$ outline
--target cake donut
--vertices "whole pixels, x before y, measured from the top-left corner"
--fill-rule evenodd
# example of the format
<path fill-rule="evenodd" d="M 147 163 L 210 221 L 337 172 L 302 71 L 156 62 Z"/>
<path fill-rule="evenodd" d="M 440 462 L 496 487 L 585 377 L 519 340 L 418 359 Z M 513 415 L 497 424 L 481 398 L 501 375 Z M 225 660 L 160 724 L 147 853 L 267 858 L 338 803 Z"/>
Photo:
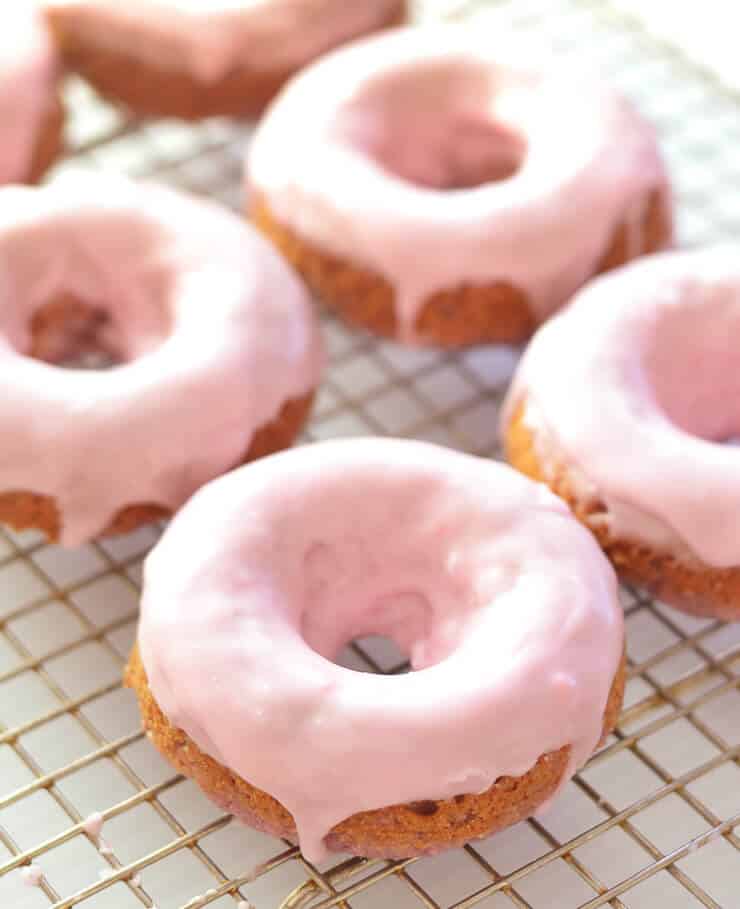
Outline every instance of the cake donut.
<path fill-rule="evenodd" d="M 323 360 L 315 317 L 305 290 L 268 244 L 238 217 L 216 206 L 153 184 L 90 175 L 68 178 L 40 189 L 10 186 L 0 190 L 0 276 L 5 302 L 0 309 L 0 431 L 3 441 L 0 463 L 0 519 L 18 529 L 34 528 L 69 546 L 104 534 L 122 532 L 176 510 L 200 485 L 242 462 L 288 446 L 304 423 Z"/>
<path fill-rule="evenodd" d="M 352 39 L 406 20 L 406 0 L 238 0 L 45 0 L 46 15 L 68 65 L 86 79 L 107 99 L 123 104 L 136 114 L 197 119 L 212 116 L 257 116 L 291 75 L 325 51 Z"/>
<path fill-rule="evenodd" d="M 503 465 L 418 441 L 364 439 L 323 442 L 270 457 L 206 486 L 180 512 L 146 562 L 140 628 L 125 680 L 138 696 L 147 735 L 177 769 L 195 780 L 214 802 L 252 826 L 299 843 L 307 859 L 318 862 L 328 850 L 388 858 L 433 853 L 483 836 L 528 816 L 551 800 L 615 724 L 623 692 L 623 625 L 615 574 L 593 539 L 556 496 Z M 384 676 L 353 671 L 332 662 L 347 642 L 369 634 L 387 635 L 409 656 L 414 672 Z"/>
<path fill-rule="evenodd" d="M 352 324 L 403 342 L 454 347 L 478 342 L 521 342 L 592 275 L 671 242 L 671 194 L 654 133 L 625 100 L 607 88 L 551 67 L 530 68 L 511 47 L 497 48 L 490 38 L 457 25 L 397 30 L 341 49 L 308 68 L 287 87 L 259 126 L 247 160 L 252 218 L 307 279 L 313 290 Z M 311 129 L 302 128 L 309 109 Z"/>
<path fill-rule="evenodd" d="M 740 357 L 736 348 L 740 322 L 740 265 L 736 248 L 721 248 L 668 254 L 648 258 L 600 279 L 582 291 L 562 314 L 540 330 L 526 353 L 507 402 L 504 431 L 508 460 L 523 472 L 550 485 L 594 533 L 619 572 L 663 600 L 692 614 L 740 620 L 740 450 L 725 442 L 740 437 Z"/>
<path fill-rule="evenodd" d="M 48 32 L 36 9 L 27 2 L 3 4 L 2 31 L 0 35 L 0 184 L 37 182 L 58 158 L 63 144 L 64 114 L 59 94 L 60 68 L 58 57 Z"/>

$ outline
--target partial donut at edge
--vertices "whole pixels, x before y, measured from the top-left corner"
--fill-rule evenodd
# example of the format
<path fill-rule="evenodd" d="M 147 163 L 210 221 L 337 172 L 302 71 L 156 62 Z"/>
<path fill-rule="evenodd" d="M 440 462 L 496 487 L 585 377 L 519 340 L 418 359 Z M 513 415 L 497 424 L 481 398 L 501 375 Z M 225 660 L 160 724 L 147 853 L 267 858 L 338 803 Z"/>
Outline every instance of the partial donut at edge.
<path fill-rule="evenodd" d="M 257 118 L 285 83 L 295 72 L 295 66 L 271 71 L 242 67 L 231 71 L 214 83 L 203 82 L 184 70 L 159 69 L 128 54 L 112 51 L 79 33 L 63 11 L 47 13 L 47 20 L 66 65 L 92 85 L 102 97 L 116 104 L 122 104 L 136 115 L 156 117 L 162 116 L 193 120 L 216 116 Z M 400 25 L 407 21 L 406 0 L 400 0 L 386 22 L 378 25 L 378 31 Z"/>
<path fill-rule="evenodd" d="M 658 551 L 638 541 L 615 538 L 602 518 L 607 510 L 603 502 L 582 500 L 569 480 L 567 467 L 555 459 L 545 467 L 537 453 L 534 438 L 524 419 L 526 400 L 518 408 L 505 430 L 505 455 L 511 465 L 530 478 L 547 485 L 568 504 L 575 515 L 593 534 L 621 577 L 646 589 L 659 599 L 687 613 L 705 618 L 710 617 L 731 621 L 740 619 L 740 568 L 718 569 L 699 561 L 688 563 L 667 552 Z"/>

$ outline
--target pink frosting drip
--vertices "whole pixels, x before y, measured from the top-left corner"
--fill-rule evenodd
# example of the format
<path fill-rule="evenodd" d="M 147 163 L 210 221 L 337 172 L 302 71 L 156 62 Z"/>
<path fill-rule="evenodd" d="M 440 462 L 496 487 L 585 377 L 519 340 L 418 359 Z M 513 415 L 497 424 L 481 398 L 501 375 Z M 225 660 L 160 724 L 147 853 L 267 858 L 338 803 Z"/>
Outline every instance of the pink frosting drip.
<path fill-rule="evenodd" d="M 334 825 L 356 812 L 410 801 L 484 792 L 499 776 L 525 774 L 543 753 L 572 745 L 572 758 L 566 779 L 585 762 L 600 738 L 604 708 L 622 654 L 623 634 L 615 575 L 592 538 L 549 491 L 498 464 L 416 441 L 365 439 L 322 443 L 271 457 L 214 482 L 198 493 L 177 517 L 147 561 L 139 635 L 141 653 L 153 693 L 170 721 L 184 729 L 207 753 L 283 803 L 294 816 L 303 853 L 314 862 L 324 856 L 323 838 Z M 331 662 L 348 641 L 370 633 L 388 635 L 409 655 L 415 672 L 399 676 L 380 676 L 350 671 Z"/>
<path fill-rule="evenodd" d="M 92 838 L 99 842 L 103 827 L 105 822 L 102 814 L 98 812 L 94 812 L 85 819 L 82 824 L 82 829 Z"/>
<path fill-rule="evenodd" d="M 718 569 L 740 565 L 740 450 L 724 443 L 740 435 L 740 375 L 736 342 L 740 329 L 740 265 L 735 247 L 702 251 L 667 254 L 646 259 L 586 287 L 565 312 L 539 331 L 524 357 L 507 405 L 507 417 L 526 400 L 525 419 L 534 431 L 545 466 L 564 461 L 583 490 L 604 500 L 615 535 L 674 550 L 678 548 Z"/>
<path fill-rule="evenodd" d="M 414 325 L 424 300 L 439 290 L 505 281 L 525 292 L 539 320 L 549 316 L 593 273 L 618 223 L 640 225 L 651 190 L 668 192 L 666 176 L 653 131 L 623 99 L 591 78 L 527 65 L 525 53 L 459 26 L 399 29 L 331 54 L 294 79 L 261 122 L 249 155 L 249 183 L 281 221 L 329 252 L 381 273 L 396 286 L 398 318 L 407 341 L 414 341 Z M 295 136 L 310 109 L 311 129 L 301 131 L 300 154 L 295 154 Z M 487 171 L 500 178 L 473 188 L 454 188 L 484 178 Z"/>
<path fill-rule="evenodd" d="M 49 11 L 66 10 L 76 15 L 76 28 L 93 37 L 98 44 L 108 43 L 112 50 L 127 52 L 160 67 L 180 69 L 185 65 L 204 81 L 216 81 L 238 65 L 268 70 L 297 69 L 334 46 L 378 27 L 387 20 L 397 0 L 262 0 L 91 0 L 45 0 L 44 5 Z"/>
<path fill-rule="evenodd" d="M 0 417 L 3 439 L 0 473 L 0 490 L 30 490 L 56 499 L 64 519 L 62 542 L 74 545 L 97 534 L 120 508 L 133 503 L 151 502 L 175 509 L 200 486 L 236 464 L 246 452 L 254 431 L 274 418 L 286 401 L 306 394 L 318 384 L 323 358 L 318 329 L 306 292 L 268 245 L 237 217 L 217 207 L 161 187 L 116 178 L 83 176 L 61 181 L 43 189 L 9 188 L 0 191 L 0 285 L 4 298 L 15 302 L 0 309 L 0 380 L 4 389 Z M 110 342 L 119 352 L 124 364 L 106 372 L 63 369 L 27 357 L 32 314 L 63 293 L 104 309 L 110 317 Z"/>
<path fill-rule="evenodd" d="M 34 4 L 25 1 L 4 3 L 2 10 L 2 30 L 0 34 L 0 183 L 20 182 L 28 178 L 31 168 L 32 157 L 44 119 L 55 102 L 59 75 L 58 61 L 49 36 L 41 21 Z"/>
<path fill-rule="evenodd" d="M 43 879 L 43 870 L 38 866 L 32 863 L 21 868 L 21 874 L 24 884 L 29 887 L 36 887 L 40 886 Z"/>

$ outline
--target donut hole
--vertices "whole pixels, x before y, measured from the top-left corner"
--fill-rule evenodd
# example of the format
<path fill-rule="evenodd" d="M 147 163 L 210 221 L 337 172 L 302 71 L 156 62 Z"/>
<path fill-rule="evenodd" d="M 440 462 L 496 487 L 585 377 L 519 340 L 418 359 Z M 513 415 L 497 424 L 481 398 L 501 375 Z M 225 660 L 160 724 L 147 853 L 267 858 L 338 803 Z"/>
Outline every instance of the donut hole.
<path fill-rule="evenodd" d="M 112 334 L 112 318 L 104 308 L 87 304 L 71 299 L 61 299 L 47 304 L 36 311 L 31 320 L 29 357 L 62 368 L 100 370 L 108 369 L 123 363 L 124 357 Z"/>
<path fill-rule="evenodd" d="M 411 667 L 407 653 L 403 652 L 392 638 L 385 635 L 367 635 L 353 639 L 344 647 L 335 660 L 337 664 L 357 671 L 373 673 L 382 672 L 397 675 L 410 671 Z"/>
<path fill-rule="evenodd" d="M 321 601 L 314 601 L 304 615 L 302 625 L 303 638 L 312 649 L 330 661 L 340 665 L 346 662 L 348 648 L 368 664 L 368 671 L 373 671 L 374 664 L 383 669 L 394 669 L 409 661 L 413 670 L 426 668 L 444 659 L 453 647 L 444 646 L 449 643 L 439 639 L 434 606 L 424 593 L 410 590 L 384 594 L 366 601 L 359 597 L 339 612 L 335 603 L 333 594 L 328 589 L 321 594 Z"/>
<path fill-rule="evenodd" d="M 123 306 L 94 305 L 80 300 L 73 296 L 62 294 L 36 308 L 27 322 L 22 318 L 16 326 L 8 326 L 8 340 L 24 355 L 56 367 L 65 369 L 102 371 L 125 365 L 157 347 L 170 333 L 170 325 L 165 309 L 154 305 L 131 310 Z"/>
<path fill-rule="evenodd" d="M 740 296 L 735 289 L 718 284 L 701 293 L 694 291 L 686 294 L 688 299 L 679 306 L 667 307 L 657 325 L 647 352 L 646 373 L 657 401 L 663 412 L 672 423 L 687 433 L 709 442 L 737 445 L 740 438 L 740 370 L 738 366 L 737 339 L 740 335 Z"/>
<path fill-rule="evenodd" d="M 413 672 L 429 668 L 449 658 L 462 640 L 479 600 L 474 589 L 477 573 L 472 564 L 481 556 L 474 545 L 452 553 L 445 551 L 444 541 L 452 526 L 457 529 L 460 518 L 446 510 L 440 514 L 434 504 L 435 492 L 424 484 L 418 489 L 411 488 L 387 490 L 381 501 L 365 506 L 359 528 L 339 525 L 341 516 L 332 517 L 333 531 L 327 539 L 311 542 L 305 551 L 297 573 L 300 633 L 309 647 L 329 661 L 342 664 L 342 652 L 356 644 L 385 670 L 399 671 L 407 659 Z M 388 526 L 397 507 L 404 517 L 392 531 Z M 310 513 L 318 513 L 326 504 L 316 502 Z M 466 528 L 459 528 L 459 537 L 464 537 Z"/>
<path fill-rule="evenodd" d="M 160 347 L 172 337 L 182 300 L 196 298 L 198 269 L 188 270 L 189 255 L 172 243 L 165 250 L 162 227 L 149 210 L 136 211 L 137 191 L 125 184 L 103 182 L 99 200 L 84 195 L 77 212 L 79 185 L 75 179 L 49 188 L 46 198 L 33 189 L 13 188 L 18 208 L 11 224 L 0 225 L 0 242 L 4 251 L 0 265 L 0 346 L 53 367 L 72 370 L 108 370 L 129 364 Z M 144 200 L 155 211 L 157 190 L 147 187 Z M 169 200 L 163 196 L 162 206 L 165 211 Z"/>
<path fill-rule="evenodd" d="M 527 153 L 527 143 L 521 131 L 501 115 L 499 109 L 509 86 L 498 85 L 496 75 L 481 63 L 433 63 L 418 69 L 397 71 L 372 83 L 340 116 L 343 138 L 388 173 L 420 188 L 442 191 L 468 190 L 510 179 L 521 169 Z"/>

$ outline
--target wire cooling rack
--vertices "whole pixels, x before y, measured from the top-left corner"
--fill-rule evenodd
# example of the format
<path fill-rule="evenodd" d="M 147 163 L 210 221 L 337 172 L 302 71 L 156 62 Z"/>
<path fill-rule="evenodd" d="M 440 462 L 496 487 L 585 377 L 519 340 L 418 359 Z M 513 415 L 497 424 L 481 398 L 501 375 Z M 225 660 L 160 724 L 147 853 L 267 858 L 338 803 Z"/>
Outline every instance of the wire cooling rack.
<path fill-rule="evenodd" d="M 65 553 L 30 534 L 0 534 L 0 905 L 1 909 L 183 907 L 398 909 L 485 906 L 542 909 L 740 907 L 740 626 L 691 619 L 625 588 L 623 598 L 628 632 L 629 676 L 625 708 L 614 736 L 574 780 L 550 813 L 470 847 L 436 858 L 394 863 L 340 857 L 314 868 L 287 844 L 242 827 L 213 807 L 192 784 L 173 774 L 142 734 L 133 696 L 120 687 L 121 668 L 135 635 L 141 561 L 158 534 L 150 528 L 124 538 Z M 642 30 L 638 22 L 595 0 L 479 2 L 423 4 L 422 14 L 475 19 L 481 28 L 517 30 L 531 41 L 592 63 L 629 93 L 659 128 L 678 188 L 680 234 L 692 245 L 731 236 L 739 231 L 740 101 L 704 68 Z M 307 435 L 308 440 L 368 433 L 414 436 L 485 455 L 497 456 L 496 415 L 517 355 L 503 347 L 452 354 L 406 351 L 351 333 L 328 317 L 324 323 L 332 364 Z M 79 84 L 70 85 L 72 153 L 60 169 L 105 168 L 158 178 L 239 207 L 242 154 L 249 132 L 224 121 L 193 127 L 169 123 L 144 125 L 123 121 Z M 351 651 L 356 668 L 392 671 L 394 658 L 376 646 Z M 94 828 L 105 820 L 100 841 Z"/>

